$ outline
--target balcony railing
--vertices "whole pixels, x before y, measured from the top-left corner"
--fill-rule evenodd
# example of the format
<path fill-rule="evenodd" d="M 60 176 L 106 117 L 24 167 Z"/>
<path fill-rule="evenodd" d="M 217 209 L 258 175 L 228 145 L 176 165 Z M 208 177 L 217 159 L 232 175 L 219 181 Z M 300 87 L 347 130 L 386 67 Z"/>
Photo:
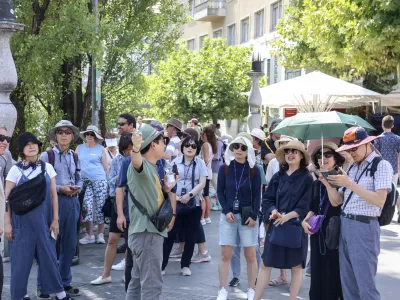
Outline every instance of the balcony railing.
<path fill-rule="evenodd" d="M 208 0 L 195 6 L 194 11 L 194 19 L 197 21 L 212 21 L 216 19 L 222 18 L 226 16 L 226 0 Z"/>

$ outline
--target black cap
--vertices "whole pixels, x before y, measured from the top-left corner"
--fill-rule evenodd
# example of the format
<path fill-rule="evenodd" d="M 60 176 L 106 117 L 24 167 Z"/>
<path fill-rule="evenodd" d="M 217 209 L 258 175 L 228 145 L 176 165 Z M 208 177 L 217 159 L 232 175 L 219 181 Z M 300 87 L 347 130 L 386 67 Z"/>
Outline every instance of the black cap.
<path fill-rule="evenodd" d="M 40 147 L 42 146 L 42 142 L 39 141 L 35 135 L 29 132 L 24 132 L 26 133 L 23 133 L 18 136 L 18 152 L 21 153 L 22 153 L 25 146 L 30 142 L 31 142 L 40 146 Z"/>
<path fill-rule="evenodd" d="M 274 118 L 271 122 L 270 129 L 271 132 L 272 130 L 272 129 L 276 127 L 281 121 L 282 123 L 282 119 L 276 118 L 275 120 Z"/>

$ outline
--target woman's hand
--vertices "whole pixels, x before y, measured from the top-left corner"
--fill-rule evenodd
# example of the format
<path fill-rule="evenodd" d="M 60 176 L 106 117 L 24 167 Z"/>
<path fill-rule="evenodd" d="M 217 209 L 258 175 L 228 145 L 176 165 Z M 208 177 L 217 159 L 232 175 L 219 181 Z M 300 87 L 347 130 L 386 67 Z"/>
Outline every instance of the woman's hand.
<path fill-rule="evenodd" d="M 235 218 L 233 213 L 231 212 L 230 212 L 226 214 L 226 220 L 230 223 L 231 223 L 235 222 Z"/>
<path fill-rule="evenodd" d="M 4 233 L 6 238 L 10 241 L 14 240 L 13 239 L 12 229 L 12 225 L 9 223 L 7 224 L 6 222 L 4 229 Z"/>
<path fill-rule="evenodd" d="M 327 180 L 325 176 L 323 176 L 320 172 L 319 178 L 318 178 L 321 183 L 328 189 L 329 188 L 331 188 L 331 186 Z"/>
<path fill-rule="evenodd" d="M 301 224 L 303 228 L 305 233 L 309 235 L 310 235 L 314 234 L 310 231 L 308 230 L 311 229 L 311 227 L 308 222 L 308 220 L 306 221 L 305 219 Z"/>
<path fill-rule="evenodd" d="M 189 194 L 185 194 L 185 195 L 180 197 L 179 199 L 180 199 L 179 201 L 184 204 L 187 204 L 189 202 L 190 198 Z"/>
<path fill-rule="evenodd" d="M 50 227 L 50 231 L 53 232 L 54 235 L 57 236 L 58 236 L 59 232 L 59 222 L 57 220 L 53 220 Z"/>
<path fill-rule="evenodd" d="M 281 215 L 276 209 L 274 210 L 273 210 L 269 218 L 270 220 L 274 220 L 282 216 Z"/>
<path fill-rule="evenodd" d="M 252 227 L 256 226 L 257 222 L 250 217 L 249 217 L 245 223 L 247 226 Z"/>
<path fill-rule="evenodd" d="M 275 226 L 278 226 L 283 224 L 290 220 L 289 216 L 287 215 L 289 214 L 285 214 L 283 215 L 279 215 L 279 216 L 274 223 Z"/>

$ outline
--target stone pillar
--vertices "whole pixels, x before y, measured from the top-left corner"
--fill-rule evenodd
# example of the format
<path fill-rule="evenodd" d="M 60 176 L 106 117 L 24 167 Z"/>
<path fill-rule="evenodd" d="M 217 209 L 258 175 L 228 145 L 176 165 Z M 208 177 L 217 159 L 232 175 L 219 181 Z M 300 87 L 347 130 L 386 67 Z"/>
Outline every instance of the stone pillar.
<path fill-rule="evenodd" d="M 17 118 L 17 113 L 16 109 L 10 100 L 10 94 L 14 89 L 16 87 L 18 78 L 14 62 L 10 48 L 10 38 L 15 31 L 24 29 L 24 25 L 15 23 L 13 6 L 11 0 L 0 0 L 0 121 L 1 125 L 6 126 L 9 134 L 11 136 L 14 130 Z"/>
<path fill-rule="evenodd" d="M 14 12 L 12 2 L 11 0 L 0 0 L 0 126 L 6 126 L 9 136 L 12 136 L 17 119 L 17 113 L 16 109 L 10 100 L 10 94 L 16 87 L 18 78 L 14 62 L 10 48 L 10 40 L 13 33 L 18 30 L 23 30 L 24 25 L 15 23 Z M 8 243 L 3 241 L 7 239 L 2 238 L 0 246 L 0 250 L 3 254 L 3 258 L 8 256 Z M 3 224 L 0 224 L 2 229 Z"/>
<path fill-rule="evenodd" d="M 252 80 L 252 85 L 248 99 L 249 111 L 249 115 L 247 119 L 248 125 L 248 130 L 250 131 L 255 128 L 260 128 L 262 122 L 262 118 L 260 113 L 260 109 L 262 102 L 261 91 L 260 93 L 259 82 L 260 78 L 265 75 L 261 69 L 261 65 L 262 61 L 258 60 L 253 60 L 252 65 L 252 70 L 248 74 Z"/>

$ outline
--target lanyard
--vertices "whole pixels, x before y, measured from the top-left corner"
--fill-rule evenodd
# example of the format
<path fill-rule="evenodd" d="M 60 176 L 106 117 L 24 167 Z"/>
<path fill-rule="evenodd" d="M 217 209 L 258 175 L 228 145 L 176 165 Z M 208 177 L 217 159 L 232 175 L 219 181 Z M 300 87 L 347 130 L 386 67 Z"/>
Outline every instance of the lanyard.
<path fill-rule="evenodd" d="M 327 192 L 327 191 L 326 189 L 324 195 L 322 195 L 322 183 L 320 186 L 320 197 L 319 212 L 323 211 L 322 210 L 323 202 L 326 194 Z M 329 204 L 330 203 L 326 204 L 329 205 Z"/>
<path fill-rule="evenodd" d="M 164 179 L 161 179 L 160 174 L 161 169 L 162 167 L 162 171 L 165 175 L 165 170 L 162 159 L 158 165 L 157 163 L 157 176 L 159 180 L 161 187 L 165 186 L 164 185 L 163 183 Z"/>
<path fill-rule="evenodd" d="M 243 166 L 243 169 L 240 177 L 239 182 L 237 182 L 236 175 L 236 162 L 234 159 L 234 168 L 235 180 L 236 194 L 235 199 L 237 199 L 239 188 L 240 190 L 240 184 L 242 179 L 242 175 L 243 176 L 246 165 Z"/>
<path fill-rule="evenodd" d="M 188 166 L 185 165 L 187 164 L 184 164 L 184 187 L 186 187 L 186 182 L 187 176 L 192 165 L 193 161 L 193 159 Z M 187 171 L 186 172 L 186 167 L 187 167 Z"/>
<path fill-rule="evenodd" d="M 74 184 L 76 183 L 71 181 L 73 181 L 73 179 L 71 170 L 72 166 L 72 161 L 71 163 L 72 157 L 69 164 L 68 163 L 67 158 L 66 160 L 66 155 L 61 153 L 59 154 L 62 156 L 63 156 L 65 163 L 66 164 L 68 173 L 70 177 L 70 181 Z"/>

